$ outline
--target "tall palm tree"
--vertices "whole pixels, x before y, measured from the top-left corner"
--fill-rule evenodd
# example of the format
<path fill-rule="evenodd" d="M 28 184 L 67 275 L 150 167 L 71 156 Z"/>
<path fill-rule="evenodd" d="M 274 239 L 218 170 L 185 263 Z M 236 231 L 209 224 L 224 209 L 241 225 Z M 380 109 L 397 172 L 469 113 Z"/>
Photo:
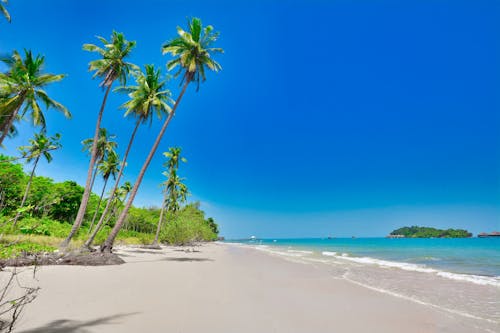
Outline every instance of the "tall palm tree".
<path fill-rule="evenodd" d="M 152 125 L 153 115 L 156 114 L 160 120 L 164 114 L 168 114 L 171 110 L 169 105 L 173 102 L 170 98 L 171 94 L 169 90 L 165 89 L 166 81 L 162 80 L 160 70 L 156 70 L 153 65 L 145 65 L 145 73 L 138 71 L 134 74 L 136 82 L 136 86 L 122 87 L 118 87 L 115 91 L 127 93 L 130 99 L 119 108 L 125 109 L 125 117 L 132 117 L 136 119 L 134 130 L 133 130 L 126 150 L 123 158 L 121 167 L 110 195 L 111 199 L 117 190 L 126 164 L 127 159 L 137 131 L 141 123 L 148 123 Z M 112 204 L 112 200 L 108 200 L 98 225 L 102 224 L 105 217 Z"/>
<path fill-rule="evenodd" d="M 63 113 L 66 118 L 71 118 L 70 112 L 61 104 L 50 98 L 43 88 L 51 83 L 61 81 L 65 75 L 58 74 L 43 73 L 43 66 L 46 59 L 42 56 L 38 55 L 34 57 L 31 51 L 25 50 L 25 55 L 24 60 L 17 51 L 14 51 L 11 57 L 1 59 L 8 67 L 7 73 L 0 73 L 0 117 L 0 147 L 5 138 L 10 132 L 15 121 L 22 118 L 29 112 L 34 126 L 41 126 L 44 130 L 46 124 L 44 115 L 41 107 L 38 103 L 42 102 L 46 109 L 53 108 Z"/>
<path fill-rule="evenodd" d="M 96 177 L 98 173 L 98 168 L 103 160 L 110 154 L 114 154 L 118 144 L 112 140 L 116 138 L 117 135 L 109 134 L 106 128 L 99 128 L 99 135 L 97 143 L 97 147 L 96 160 L 91 183 L 90 188 L 92 191 Z M 81 150 L 86 151 L 90 154 L 93 144 L 93 138 L 89 138 L 82 141 L 83 149 Z"/>
<path fill-rule="evenodd" d="M 100 86 L 106 90 L 103 99 L 98 115 L 94 135 L 94 141 L 91 152 L 91 156 L 87 173 L 87 177 L 86 184 L 79 209 L 71 231 L 68 236 L 61 245 L 64 249 L 69 243 L 82 224 L 91 191 L 90 187 L 96 159 L 97 151 L 97 143 L 101 122 L 107 99 L 113 83 L 117 80 L 123 85 L 125 85 L 129 71 L 137 69 L 137 65 L 124 61 L 130 54 L 135 45 L 135 41 L 127 41 L 122 33 L 118 33 L 113 31 L 110 42 L 102 37 L 96 37 L 104 44 L 103 48 L 93 44 L 84 44 L 83 49 L 87 51 L 98 53 L 102 58 L 89 62 L 89 71 L 95 71 L 93 78 L 97 77 L 101 79 Z"/>
<path fill-rule="evenodd" d="M 187 162 L 186 158 L 180 156 L 181 152 L 181 147 L 170 147 L 168 152 L 163 153 L 167 160 L 164 164 L 168 171 L 162 173 L 167 177 L 167 180 L 162 183 L 164 195 L 164 197 L 162 205 L 156 233 L 154 241 L 152 245 L 157 246 L 159 236 L 163 222 L 163 217 L 165 209 L 174 213 L 179 207 L 179 201 L 185 201 L 187 194 L 187 187 L 182 183 L 182 179 L 177 176 L 177 172 L 179 165 L 179 161 Z"/>
<path fill-rule="evenodd" d="M 179 65 L 181 67 L 175 76 L 182 75 L 181 83 L 183 86 L 179 95 L 169 115 L 166 119 L 143 165 L 125 206 L 117 220 L 114 227 L 106 240 L 101 247 L 101 251 L 106 252 L 110 252 L 115 239 L 126 218 L 128 212 L 134 200 L 146 171 L 177 108 L 183 97 L 189 84 L 193 81 L 200 83 L 200 78 L 205 81 L 205 66 L 214 71 L 219 71 L 222 67 L 210 57 L 212 53 L 223 52 L 221 48 L 215 48 L 211 47 L 218 37 L 218 33 L 213 32 L 213 26 L 208 26 L 203 29 L 201 21 L 197 18 L 193 18 L 189 23 L 189 32 L 177 27 L 178 37 L 163 45 L 163 53 L 171 53 L 175 58 L 167 63 L 168 70 L 171 70 Z"/>
<path fill-rule="evenodd" d="M 116 175 L 120 169 L 120 161 L 118 155 L 113 151 L 109 153 L 99 166 L 99 170 L 103 178 L 104 182 L 101 194 L 98 201 L 89 229 L 89 234 L 92 229 L 96 218 L 100 208 L 100 205 L 106 189 L 108 181 L 111 176 L 116 180 Z"/>
<path fill-rule="evenodd" d="M 60 136 L 59 132 L 52 137 L 48 137 L 42 132 L 40 133 L 35 133 L 34 138 L 29 140 L 30 145 L 26 146 L 23 146 L 19 148 L 23 157 L 26 157 L 26 162 L 29 163 L 32 161 L 34 161 L 33 167 L 19 208 L 14 218 L 13 222 L 13 226 L 16 225 L 21 213 L 20 209 L 23 208 L 29 193 L 34 174 L 39 161 L 42 156 L 43 156 L 49 164 L 52 160 L 52 156 L 50 151 L 61 148 L 61 144 L 59 142 L 61 136 Z"/>
<path fill-rule="evenodd" d="M 4 5 L 1 3 L 8 4 L 8 0 L 0 0 L 0 12 L 2 12 L 3 16 L 6 18 L 9 23 L 11 22 L 11 18 L 9 13 L 6 9 Z"/>

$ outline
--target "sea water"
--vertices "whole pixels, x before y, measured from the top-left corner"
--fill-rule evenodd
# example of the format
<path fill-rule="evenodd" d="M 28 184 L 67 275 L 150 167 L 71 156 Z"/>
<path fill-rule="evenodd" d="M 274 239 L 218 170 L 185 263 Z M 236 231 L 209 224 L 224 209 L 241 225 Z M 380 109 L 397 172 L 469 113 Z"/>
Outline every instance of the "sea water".
<path fill-rule="evenodd" d="M 249 246 L 262 251 L 306 264 L 327 265 L 332 278 L 340 278 L 365 287 L 440 309 L 445 312 L 469 318 L 477 322 L 477 326 L 491 332 L 500 332 L 500 238 L 413 239 L 363 238 L 334 238 L 332 239 L 272 239 L 228 241 L 243 246 Z"/>

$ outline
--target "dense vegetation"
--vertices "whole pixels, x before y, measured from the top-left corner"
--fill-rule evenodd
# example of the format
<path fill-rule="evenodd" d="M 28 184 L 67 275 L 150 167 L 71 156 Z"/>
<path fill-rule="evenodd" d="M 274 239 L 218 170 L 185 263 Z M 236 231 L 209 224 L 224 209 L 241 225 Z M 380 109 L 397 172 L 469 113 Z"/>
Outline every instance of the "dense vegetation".
<path fill-rule="evenodd" d="M 427 227 L 412 226 L 410 227 L 403 227 L 395 230 L 390 233 L 390 235 L 400 235 L 404 236 L 408 238 L 463 238 L 472 237 L 472 234 L 465 230 L 461 229 L 446 229 L 446 230 Z"/>
<path fill-rule="evenodd" d="M 56 247 L 61 240 L 66 237 L 71 229 L 73 220 L 78 210 L 83 192 L 83 188 L 73 181 L 67 181 L 58 183 L 49 178 L 41 176 L 33 176 L 31 188 L 22 209 L 18 209 L 19 202 L 27 185 L 30 175 L 24 172 L 21 165 L 12 161 L 7 156 L 0 156 L 0 232 L 11 237 L 4 236 L 3 246 L 10 244 L 4 239 L 17 239 L 22 241 L 17 245 L 23 248 L 30 248 L 25 242 L 29 240 L 35 241 L 40 245 Z M 165 212 L 167 223 L 159 235 L 159 241 L 171 244 L 187 244 L 194 241 L 205 241 L 217 239 L 217 227 L 212 218 L 205 219 L 204 212 L 200 210 L 198 203 L 191 203 L 180 208 L 175 213 Z M 138 244 L 149 244 L 153 241 L 160 214 L 160 208 L 153 207 L 147 208 L 132 207 L 118 237 L 119 241 Z M 98 206 L 99 196 L 92 192 L 83 225 L 76 236 L 76 240 L 83 241 L 88 235 L 90 225 L 93 215 L 103 213 L 104 206 Z M 117 210 L 98 233 L 95 239 L 95 244 L 101 244 L 104 240 L 116 221 Z M 14 226 L 10 222 L 16 214 L 20 214 L 19 222 Z M 7 253 L 19 253 L 14 250 L 3 249 L 3 256 Z M 31 236 L 45 236 L 50 237 L 42 241 L 42 237 L 29 237 Z M 119 201 L 118 210 L 123 208 L 123 203 Z M 23 235 L 21 239 L 11 235 Z"/>

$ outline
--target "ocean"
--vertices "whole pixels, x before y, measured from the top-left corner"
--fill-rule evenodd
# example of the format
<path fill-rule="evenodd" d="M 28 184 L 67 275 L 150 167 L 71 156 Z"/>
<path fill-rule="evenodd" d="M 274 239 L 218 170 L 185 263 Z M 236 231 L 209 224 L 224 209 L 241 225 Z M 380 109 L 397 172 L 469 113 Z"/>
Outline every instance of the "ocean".
<path fill-rule="evenodd" d="M 333 278 L 341 278 L 368 288 L 431 306 L 475 320 L 489 331 L 500 331 L 500 238 L 415 239 L 359 238 L 307 239 L 265 239 L 226 241 L 240 246 L 249 247 L 294 261 L 312 265 L 327 264 Z"/>

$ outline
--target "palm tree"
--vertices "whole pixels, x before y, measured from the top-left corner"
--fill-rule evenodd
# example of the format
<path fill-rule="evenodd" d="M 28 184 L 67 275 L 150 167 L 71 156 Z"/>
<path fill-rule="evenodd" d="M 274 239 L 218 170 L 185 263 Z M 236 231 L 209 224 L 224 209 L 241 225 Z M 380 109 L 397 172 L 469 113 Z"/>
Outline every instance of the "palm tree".
<path fill-rule="evenodd" d="M 154 241 L 152 245 L 157 246 L 163 220 L 164 210 L 166 209 L 174 214 L 179 207 L 179 201 L 184 202 L 187 196 L 187 187 L 180 181 L 184 180 L 177 176 L 177 172 L 179 164 L 179 161 L 187 162 L 186 158 L 180 157 L 181 152 L 181 148 L 177 147 L 170 147 L 168 152 L 164 152 L 163 155 L 169 159 L 163 165 L 168 168 L 168 172 L 162 172 L 167 178 L 167 180 L 161 184 L 164 188 L 164 199 L 163 201 Z"/>
<path fill-rule="evenodd" d="M 43 72 L 43 66 L 46 59 L 42 56 L 38 55 L 34 58 L 31 51 L 25 50 L 25 58 L 23 59 L 17 51 L 14 51 L 11 57 L 1 59 L 8 67 L 7 73 L 0 73 L 0 117 L 0 147 L 6 136 L 12 131 L 12 127 L 15 121 L 25 116 L 29 111 L 33 125 L 40 126 L 44 129 L 46 124 L 45 117 L 41 108 L 39 102 L 43 103 L 46 109 L 53 108 L 63 113 L 67 119 L 72 117 L 69 111 L 61 104 L 50 98 L 43 88 L 51 83 L 61 81 L 65 76 L 61 74 L 52 74 Z"/>
<path fill-rule="evenodd" d="M 94 135 L 94 142 L 91 151 L 91 156 L 88 169 L 86 184 L 79 209 L 71 231 L 69 235 L 61 245 L 62 248 L 67 247 L 70 241 L 82 224 L 88 202 L 91 192 L 91 182 L 97 155 L 97 143 L 102 118 L 108 95 L 114 82 L 118 80 L 122 85 L 126 85 L 127 76 L 131 70 L 136 70 L 137 66 L 131 63 L 124 61 L 130 54 L 135 45 L 135 41 L 127 41 L 122 33 L 118 33 L 113 31 L 110 42 L 102 37 L 96 37 L 104 44 L 103 48 L 93 44 L 84 44 L 82 49 L 92 52 L 97 52 L 102 58 L 89 62 L 89 71 L 95 71 L 93 78 L 97 77 L 102 80 L 100 86 L 106 90 L 103 99 L 98 115 Z"/>
<path fill-rule="evenodd" d="M 2 3 L 7 4 L 8 4 L 8 0 L 0 0 L 0 12 L 2 12 L 3 16 L 6 18 L 9 23 L 11 22 L 11 18 L 9 13 L 6 9 Z"/>
<path fill-rule="evenodd" d="M 48 137 L 42 132 L 37 134 L 35 132 L 34 139 L 29 140 L 30 145 L 26 146 L 23 146 L 19 148 L 23 157 L 26 157 L 26 162 L 29 163 L 32 161 L 34 161 L 33 167 L 19 208 L 14 218 L 13 222 L 13 226 L 16 225 L 21 213 L 21 209 L 24 205 L 28 196 L 31 185 L 36 168 L 41 157 L 43 156 L 49 164 L 52 160 L 52 156 L 49 151 L 59 149 L 62 145 L 58 142 L 61 137 L 59 133 L 56 134 L 52 137 Z"/>
<path fill-rule="evenodd" d="M 91 231 L 100 208 L 100 206 L 108 181 L 111 176 L 116 180 L 116 175 L 120 169 L 120 161 L 118 155 L 113 151 L 107 155 L 106 159 L 102 161 L 102 162 L 99 166 L 99 170 L 102 175 L 104 182 L 103 188 L 96 208 L 89 228 L 89 233 Z"/>
<path fill-rule="evenodd" d="M 98 223 L 92 233 L 86 241 L 83 246 L 85 248 L 90 249 L 93 242 L 97 234 L 102 227 L 107 224 L 110 219 L 115 215 L 118 205 L 122 203 L 130 192 L 132 188 L 132 186 L 130 182 L 127 181 L 115 191 L 114 196 L 109 195 L 108 202 L 111 202 L 110 206 L 105 206 L 112 211 L 110 214 L 106 214 L 106 211 L 103 212 Z"/>
<path fill-rule="evenodd" d="M 195 81 L 199 84 L 200 78 L 205 81 L 205 66 L 214 71 L 219 71 L 222 67 L 210 57 L 212 53 L 223 52 L 221 48 L 211 48 L 212 44 L 217 40 L 218 34 L 213 32 L 213 26 L 207 26 L 203 30 L 201 20 L 194 18 L 189 23 L 189 32 L 185 31 L 178 26 L 177 30 L 179 37 L 163 45 L 163 53 L 171 53 L 175 58 L 167 63 L 168 70 L 171 70 L 179 65 L 181 67 L 175 76 L 182 74 L 181 84 L 183 83 L 182 89 L 169 115 L 166 119 L 143 165 L 125 206 L 117 220 L 113 229 L 108 237 L 101 247 L 101 251 L 110 252 L 115 239 L 126 218 L 128 212 L 134 200 L 146 171 L 175 112 L 190 82 Z"/>
<path fill-rule="evenodd" d="M 117 147 L 117 142 L 111 141 L 117 137 L 113 134 L 109 134 L 106 128 L 99 128 L 99 137 L 97 143 L 97 147 L 96 160 L 90 188 L 92 191 L 95 180 L 98 173 L 98 168 L 103 160 L 110 154 L 115 154 L 115 150 Z M 82 150 L 90 153 L 93 145 L 93 138 L 89 138 L 82 141 L 83 148 Z"/>
<path fill-rule="evenodd" d="M 145 73 L 139 71 L 134 74 L 137 85 L 126 87 L 118 87 L 115 91 L 128 93 L 130 99 L 119 108 L 125 109 L 125 117 L 132 117 L 136 119 L 136 123 L 123 158 L 121 166 L 113 188 L 111 192 L 110 197 L 112 198 L 117 190 L 126 164 L 127 159 L 137 131 L 141 123 L 147 123 L 152 124 L 153 116 L 155 113 L 160 120 L 164 115 L 171 111 L 169 103 L 172 103 L 170 90 L 165 89 L 166 81 L 161 80 L 161 75 L 160 70 L 156 70 L 153 65 L 145 65 Z M 112 204 L 112 200 L 108 200 L 98 225 L 102 224 L 105 217 Z"/>
<path fill-rule="evenodd" d="M 186 201 L 188 193 L 188 189 L 186 185 L 181 182 L 185 179 L 179 177 L 176 170 L 174 170 L 169 173 L 165 172 L 162 174 L 169 178 L 165 182 L 161 183 L 164 188 L 164 199 L 161 210 L 154 241 L 152 245 L 154 246 L 158 246 L 158 241 L 162 226 L 163 222 L 164 211 L 170 212 L 174 218 L 180 207 L 180 204 Z"/>

